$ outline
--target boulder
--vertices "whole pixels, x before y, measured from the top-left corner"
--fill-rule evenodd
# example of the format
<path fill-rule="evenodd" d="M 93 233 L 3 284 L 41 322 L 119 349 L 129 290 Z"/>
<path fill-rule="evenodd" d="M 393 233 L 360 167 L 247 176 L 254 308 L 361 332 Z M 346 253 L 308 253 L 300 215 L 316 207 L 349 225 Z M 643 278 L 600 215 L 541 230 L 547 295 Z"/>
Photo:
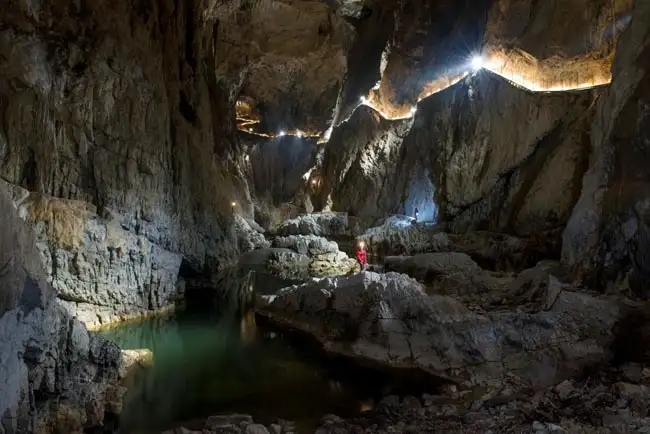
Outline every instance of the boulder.
<path fill-rule="evenodd" d="M 427 295 L 423 286 L 410 277 L 392 272 L 385 274 L 365 272 L 348 277 L 325 278 L 285 288 L 270 296 L 259 295 L 256 300 L 256 312 L 279 324 L 311 334 L 330 352 L 373 361 L 392 366 L 422 368 L 438 376 L 469 386 L 481 384 L 498 384 L 507 376 L 520 377 L 523 382 L 538 386 L 556 383 L 590 363 L 609 359 L 608 347 L 612 340 L 612 328 L 619 318 L 621 309 L 616 301 L 562 289 L 552 297 L 553 302 L 527 312 L 502 307 L 485 314 L 472 313 L 464 304 L 453 298 L 439 295 Z"/>
<path fill-rule="evenodd" d="M 289 279 L 294 278 L 299 279 L 308 276 L 311 259 L 307 255 L 295 252 L 289 249 L 273 249 L 269 254 L 265 263 L 265 271 L 273 275 L 283 278 Z"/>
<path fill-rule="evenodd" d="M 445 252 L 459 252 L 467 254 L 483 268 L 495 270 L 514 270 L 519 271 L 535 265 L 538 261 L 547 257 L 559 257 L 559 247 L 555 242 L 557 234 L 549 233 L 542 233 L 526 238 L 486 231 L 476 231 L 459 234 L 443 232 L 443 226 L 435 227 L 410 223 L 403 219 L 389 218 L 382 225 L 368 229 L 358 238 L 366 242 L 369 251 L 381 257 L 393 255 L 412 255 L 420 253 Z"/>
<path fill-rule="evenodd" d="M 120 378 L 124 379 L 134 372 L 136 372 L 140 369 L 150 368 L 153 364 L 153 352 L 148 349 L 137 349 L 133 350 L 122 350 L 121 352 L 122 356 L 119 370 Z"/>
<path fill-rule="evenodd" d="M 435 228 L 414 224 L 409 220 L 394 218 L 387 218 L 382 225 L 370 228 L 361 235 L 358 238 L 366 243 L 369 251 L 382 256 L 392 254 L 409 254 L 440 251 L 446 251 L 449 247 L 450 242 L 448 235 Z"/>

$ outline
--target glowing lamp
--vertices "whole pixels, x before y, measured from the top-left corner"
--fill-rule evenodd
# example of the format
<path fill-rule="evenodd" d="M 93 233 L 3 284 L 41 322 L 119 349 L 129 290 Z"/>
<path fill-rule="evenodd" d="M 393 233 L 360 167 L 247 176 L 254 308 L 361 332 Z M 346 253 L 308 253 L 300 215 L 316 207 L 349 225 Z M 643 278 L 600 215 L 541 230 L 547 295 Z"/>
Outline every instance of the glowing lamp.
<path fill-rule="evenodd" d="M 315 179 L 314 179 L 311 181 L 312 185 L 316 185 L 317 184 L 317 180 Z"/>
<path fill-rule="evenodd" d="M 251 132 L 254 130 L 251 128 L 249 128 L 248 131 Z"/>
<path fill-rule="evenodd" d="M 298 131 L 296 134 L 297 137 L 302 137 L 303 133 L 302 135 L 302 132 Z"/>
<path fill-rule="evenodd" d="M 231 202 L 231 207 L 234 208 L 236 207 L 236 202 L 234 201 Z"/>
<path fill-rule="evenodd" d="M 478 70 L 482 68 L 483 68 L 484 63 L 484 59 L 482 56 L 476 55 L 471 60 L 471 65 L 473 70 Z"/>
<path fill-rule="evenodd" d="M 280 131 L 279 136 L 285 136 L 286 133 L 284 131 Z"/>

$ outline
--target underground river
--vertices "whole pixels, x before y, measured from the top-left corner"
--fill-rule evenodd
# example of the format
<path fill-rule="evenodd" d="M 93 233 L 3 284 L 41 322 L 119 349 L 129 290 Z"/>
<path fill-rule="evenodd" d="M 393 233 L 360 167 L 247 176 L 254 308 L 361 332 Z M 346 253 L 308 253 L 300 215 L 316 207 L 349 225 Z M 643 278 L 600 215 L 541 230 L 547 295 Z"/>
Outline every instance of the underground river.
<path fill-rule="evenodd" d="M 112 432 L 123 434 L 153 434 L 181 425 L 191 427 L 192 421 L 199 423 L 209 415 L 239 413 L 250 414 L 259 422 L 268 424 L 283 419 L 296 422 L 296 434 L 310 432 L 322 416 L 330 413 L 345 417 L 357 416 L 383 396 L 393 393 L 402 394 L 433 393 L 434 384 L 412 373 L 379 372 L 373 368 L 354 366 L 347 362 L 327 357 L 311 342 L 300 336 L 284 332 L 256 318 L 251 309 L 252 294 L 259 291 L 272 292 L 288 283 L 271 277 L 248 272 L 224 277 L 217 289 L 187 291 L 186 306 L 170 318 L 153 318 L 140 323 L 127 324 L 102 333 L 125 349 L 148 348 L 154 353 L 153 367 L 141 371 L 128 382 L 129 388 L 124 401 L 124 409 L 119 422 Z"/>

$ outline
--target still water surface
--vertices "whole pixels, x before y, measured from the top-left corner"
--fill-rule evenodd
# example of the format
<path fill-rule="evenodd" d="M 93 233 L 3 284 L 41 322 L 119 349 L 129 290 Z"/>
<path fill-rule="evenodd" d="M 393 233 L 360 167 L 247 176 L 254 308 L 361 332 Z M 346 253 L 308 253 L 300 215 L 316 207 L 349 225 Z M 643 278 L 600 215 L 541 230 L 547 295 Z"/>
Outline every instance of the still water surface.
<path fill-rule="evenodd" d="M 223 288 L 230 297 L 213 300 L 214 292 L 207 290 L 188 295 L 187 307 L 170 319 L 150 319 L 138 324 L 128 324 L 103 333 L 125 349 L 149 348 L 154 354 L 154 366 L 133 379 L 126 397 L 119 430 L 121 434 L 143 434 L 154 433 L 215 414 L 234 413 L 250 414 L 261 423 L 272 423 L 278 418 L 296 421 L 299 432 L 313 432 L 312 428 L 322 415 L 332 413 L 342 416 L 355 416 L 369 400 L 389 391 L 391 380 L 384 374 L 356 367 L 327 358 L 313 347 L 268 325 L 256 324 L 255 316 L 249 309 L 251 290 L 270 292 L 285 284 L 255 274 L 224 279 Z"/>

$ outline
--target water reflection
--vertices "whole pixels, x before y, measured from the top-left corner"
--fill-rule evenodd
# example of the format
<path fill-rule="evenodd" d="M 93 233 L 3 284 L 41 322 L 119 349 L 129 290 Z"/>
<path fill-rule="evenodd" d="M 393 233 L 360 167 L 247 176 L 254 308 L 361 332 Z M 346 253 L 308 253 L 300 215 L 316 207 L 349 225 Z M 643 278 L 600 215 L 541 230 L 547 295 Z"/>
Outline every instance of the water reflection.
<path fill-rule="evenodd" d="M 240 334 L 242 342 L 247 343 L 253 342 L 257 336 L 257 327 L 255 321 L 255 315 L 252 311 L 248 311 L 241 319 L 240 324 Z"/>
<path fill-rule="evenodd" d="M 278 417 L 297 421 L 301 427 L 310 426 L 326 413 L 352 416 L 359 412 L 362 401 L 372 394 L 374 380 L 341 373 L 335 364 L 323 360 L 276 329 L 256 324 L 255 316 L 248 308 L 254 290 L 269 292 L 287 284 L 253 273 L 223 276 L 216 299 L 213 291 L 188 291 L 188 306 L 171 319 L 150 319 L 140 324 L 132 324 L 104 332 L 125 349 L 148 348 L 154 352 L 154 363 L 152 368 L 131 379 L 119 430 L 122 434 L 160 432 L 183 422 L 215 414 L 240 412 L 251 414 L 264 423 L 271 423 Z"/>

